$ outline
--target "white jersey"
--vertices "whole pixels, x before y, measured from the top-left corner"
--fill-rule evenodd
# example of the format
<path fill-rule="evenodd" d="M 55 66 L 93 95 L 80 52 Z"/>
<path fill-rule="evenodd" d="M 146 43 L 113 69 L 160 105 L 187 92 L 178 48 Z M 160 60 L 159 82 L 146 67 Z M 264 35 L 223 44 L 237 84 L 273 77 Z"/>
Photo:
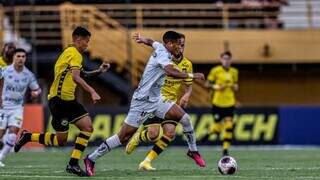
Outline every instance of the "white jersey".
<path fill-rule="evenodd" d="M 151 46 L 155 49 L 148 62 L 145 68 L 141 79 L 138 87 L 135 91 L 133 95 L 133 98 L 139 100 L 145 100 L 151 102 L 158 102 L 158 101 L 161 97 L 160 91 L 164 81 L 165 77 L 165 72 L 164 67 L 170 64 L 171 64 L 171 55 L 164 46 L 164 45 L 158 42 L 154 42 Z"/>
<path fill-rule="evenodd" d="M 12 64 L 1 70 L 0 77 L 4 79 L 2 94 L 2 105 L 4 109 L 13 109 L 18 107 L 22 107 L 24 103 L 24 99 L 26 91 L 28 87 L 32 90 L 36 90 L 40 88 L 37 82 L 33 73 L 25 67 L 23 68 L 22 72 L 17 72 Z"/>

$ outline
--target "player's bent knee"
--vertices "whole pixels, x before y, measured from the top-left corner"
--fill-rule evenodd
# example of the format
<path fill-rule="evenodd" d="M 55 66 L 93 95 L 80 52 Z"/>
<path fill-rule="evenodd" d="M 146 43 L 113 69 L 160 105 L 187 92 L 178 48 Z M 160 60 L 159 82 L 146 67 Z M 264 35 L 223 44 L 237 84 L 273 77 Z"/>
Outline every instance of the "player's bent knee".
<path fill-rule="evenodd" d="M 152 142 L 153 140 L 153 142 L 158 140 L 162 137 L 163 133 L 163 131 L 161 127 L 162 126 L 158 126 L 158 128 L 153 128 L 150 130 L 148 130 L 149 137 Z"/>
<path fill-rule="evenodd" d="M 175 131 L 167 131 L 163 133 L 165 136 L 173 140 L 175 137 Z"/>
<path fill-rule="evenodd" d="M 88 126 L 81 130 L 87 132 L 91 132 L 92 133 L 94 129 L 93 128 L 92 125 Z"/>

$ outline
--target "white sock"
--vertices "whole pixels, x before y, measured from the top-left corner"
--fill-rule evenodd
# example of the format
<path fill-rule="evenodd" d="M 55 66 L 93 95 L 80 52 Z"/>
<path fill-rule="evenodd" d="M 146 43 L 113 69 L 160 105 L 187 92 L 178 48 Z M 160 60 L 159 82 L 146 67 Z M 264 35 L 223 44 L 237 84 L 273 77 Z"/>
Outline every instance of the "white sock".
<path fill-rule="evenodd" d="M 6 134 L 4 138 L 4 146 L 0 154 L 0 161 L 3 161 L 4 159 L 11 150 L 14 145 L 14 144 L 16 140 L 16 134 L 12 133 L 8 134 Z"/>
<path fill-rule="evenodd" d="M 183 128 L 184 135 L 186 136 L 188 145 L 190 151 L 197 151 L 196 137 L 195 134 L 192 123 L 190 117 L 186 112 L 180 121 L 180 122 Z"/>
<path fill-rule="evenodd" d="M 121 143 L 117 134 L 115 134 L 104 141 L 93 153 L 89 154 L 89 159 L 95 162 L 96 162 L 96 160 L 112 150 L 113 149 L 121 145 Z"/>

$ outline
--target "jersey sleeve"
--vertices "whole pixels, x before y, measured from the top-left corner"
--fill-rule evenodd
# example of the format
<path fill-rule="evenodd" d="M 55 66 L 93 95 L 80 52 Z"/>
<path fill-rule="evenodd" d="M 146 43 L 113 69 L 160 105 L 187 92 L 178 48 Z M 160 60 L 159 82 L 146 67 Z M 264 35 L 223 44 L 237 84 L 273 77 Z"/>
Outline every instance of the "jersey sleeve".
<path fill-rule="evenodd" d="M 207 77 L 207 79 L 210 83 L 214 83 L 215 80 L 216 82 L 216 77 L 215 79 L 216 75 L 216 71 L 215 68 L 212 68 L 209 73 Z"/>
<path fill-rule="evenodd" d="M 81 69 L 82 67 L 82 55 L 76 52 L 72 51 L 70 54 L 70 58 L 69 63 L 71 69 Z"/>
<path fill-rule="evenodd" d="M 158 49 L 164 46 L 163 45 L 163 44 L 156 41 L 154 41 L 152 45 L 153 49 L 157 50 Z"/>
<path fill-rule="evenodd" d="M 40 88 L 40 87 L 34 75 L 35 74 L 30 73 L 29 88 L 32 90 L 36 90 Z"/>
<path fill-rule="evenodd" d="M 171 64 L 171 59 L 170 54 L 164 51 L 157 51 L 155 52 L 156 56 L 156 58 L 155 56 L 157 64 L 159 64 L 163 69 L 167 66 Z"/>
<path fill-rule="evenodd" d="M 193 66 L 191 62 L 189 62 L 187 67 L 186 68 L 186 73 L 193 73 Z M 190 85 L 192 84 L 193 80 L 192 78 L 188 78 L 184 80 L 185 82 L 185 84 Z"/>

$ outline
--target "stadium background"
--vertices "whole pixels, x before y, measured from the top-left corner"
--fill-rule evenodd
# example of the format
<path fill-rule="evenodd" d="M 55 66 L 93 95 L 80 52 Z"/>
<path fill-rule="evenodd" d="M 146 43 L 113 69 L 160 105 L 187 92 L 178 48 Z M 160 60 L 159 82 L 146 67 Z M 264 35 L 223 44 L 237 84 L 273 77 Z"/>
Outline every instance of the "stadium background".
<path fill-rule="evenodd" d="M 86 105 L 94 121 L 95 130 L 91 143 L 96 144 L 118 130 L 128 109 L 132 93 L 136 86 L 151 49 L 134 43 L 130 37 L 135 31 L 160 41 L 163 32 L 171 28 L 186 34 L 186 56 L 194 62 L 194 71 L 201 72 L 207 75 L 211 67 L 219 63 L 219 54 L 224 50 L 230 50 L 234 55 L 234 66 L 238 68 L 240 73 L 240 90 L 237 94 L 238 106 L 236 119 L 234 144 L 243 144 L 268 145 L 272 144 L 309 145 L 320 145 L 318 126 L 320 115 L 320 85 L 319 81 L 320 69 L 320 2 L 316 0 L 228 0 L 221 1 L 209 0 L 154 0 L 150 1 L 136 0 L 77 0 L 70 1 L 54 0 L 3 0 L 0 9 L 0 44 L 13 41 L 19 46 L 29 50 L 27 66 L 37 75 L 43 90 L 42 97 L 32 102 L 26 97 L 28 103 L 24 121 L 26 129 L 43 131 L 47 129 L 52 130 L 49 124 L 50 118 L 46 97 L 53 75 L 54 62 L 61 51 L 71 41 L 70 34 L 75 26 L 80 25 L 87 27 L 93 34 L 88 51 L 84 56 L 86 60 L 83 68 L 90 70 L 98 67 L 100 61 L 112 60 L 111 71 L 96 78 L 88 79 L 102 97 L 102 101 L 97 106 L 90 105 L 90 96 L 78 88 L 78 100 Z M 187 111 L 191 113 L 194 122 L 198 140 L 205 134 L 206 130 L 213 121 L 210 111 L 210 92 L 201 86 L 201 83 L 195 82 L 189 107 Z M 173 144 L 183 145 L 181 127 L 178 127 L 178 136 Z M 73 128 L 69 138 L 73 139 L 77 131 Z"/>

